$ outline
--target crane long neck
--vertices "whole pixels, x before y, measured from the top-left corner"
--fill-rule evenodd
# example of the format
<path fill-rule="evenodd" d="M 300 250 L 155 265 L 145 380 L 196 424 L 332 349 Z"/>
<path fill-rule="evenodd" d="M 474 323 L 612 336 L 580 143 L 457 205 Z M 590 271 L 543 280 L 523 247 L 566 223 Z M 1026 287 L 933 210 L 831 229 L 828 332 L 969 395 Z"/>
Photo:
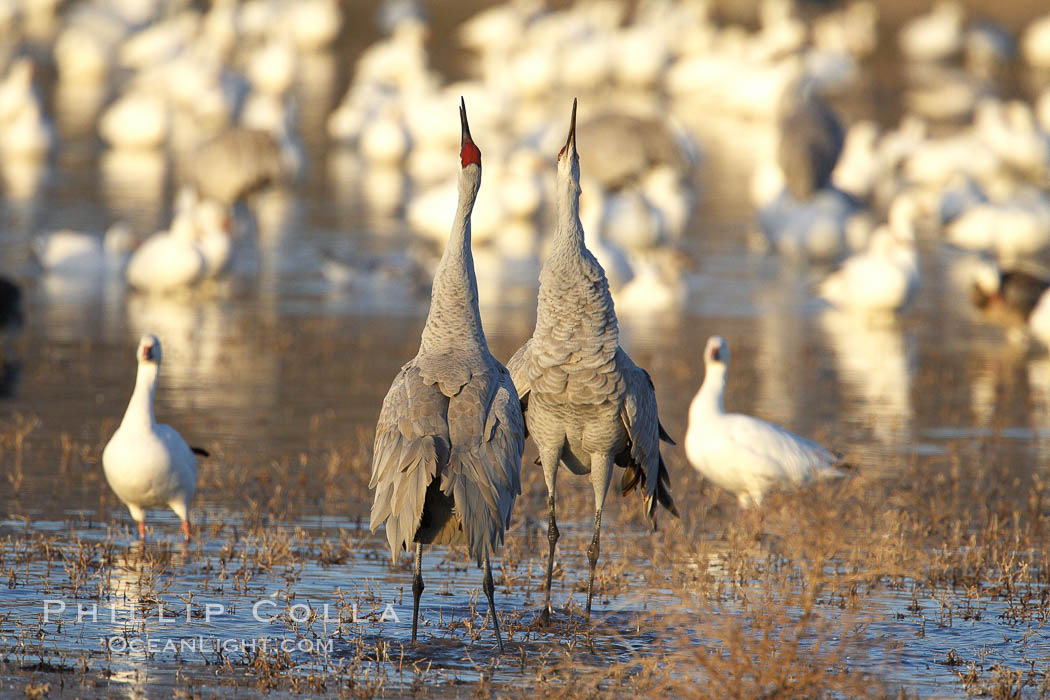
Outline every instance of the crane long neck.
<path fill-rule="evenodd" d="M 422 336 L 421 350 L 447 355 L 451 347 L 462 346 L 465 339 L 472 339 L 474 347 L 486 345 L 479 311 L 477 282 L 471 248 L 471 214 L 480 184 L 480 168 L 469 166 L 460 173 L 458 203 L 449 239 L 435 273 L 430 310 Z"/>
<path fill-rule="evenodd" d="M 153 404 L 159 371 L 159 366 L 156 364 L 143 362 L 138 365 L 135 387 L 120 427 L 142 428 L 149 429 L 156 425 L 153 408 Z"/>
<path fill-rule="evenodd" d="M 579 200 L 580 196 L 580 187 L 578 183 L 572 176 L 572 172 L 564 173 L 560 172 L 558 176 L 560 181 L 557 196 L 557 204 L 556 227 L 551 256 L 566 257 L 566 258 L 581 257 L 586 247 L 583 228 L 580 218 Z"/>
<path fill-rule="evenodd" d="M 556 227 L 550 251 L 541 271 L 537 310 L 537 323 L 533 338 L 537 343 L 557 346 L 566 342 L 582 343 L 581 353 L 597 352 L 604 362 L 612 362 L 619 344 L 618 323 L 604 270 L 585 244 L 583 228 L 579 216 L 579 175 L 577 162 L 559 164 Z"/>

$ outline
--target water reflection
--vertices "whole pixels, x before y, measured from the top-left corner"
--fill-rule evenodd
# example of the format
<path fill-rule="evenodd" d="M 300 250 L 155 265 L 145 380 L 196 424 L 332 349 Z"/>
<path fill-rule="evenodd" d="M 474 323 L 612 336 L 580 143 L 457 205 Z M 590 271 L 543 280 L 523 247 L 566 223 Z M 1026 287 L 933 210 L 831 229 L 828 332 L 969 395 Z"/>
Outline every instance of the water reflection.
<path fill-rule="evenodd" d="M 1050 461 L 1050 357 L 1040 356 L 1029 360 L 1026 365 L 1027 379 L 1030 399 L 1031 423 L 1034 433 L 1033 437 L 1038 459 L 1038 464 L 1045 465 Z"/>
<path fill-rule="evenodd" d="M 136 230 L 149 233 L 159 230 L 163 224 L 161 216 L 164 209 L 164 196 L 168 170 L 168 160 L 162 152 L 130 149 L 107 149 L 102 155 L 99 162 L 102 186 L 102 195 L 114 219 L 128 221 Z"/>
<path fill-rule="evenodd" d="M 793 269 L 783 268 L 777 271 L 777 277 L 771 280 L 757 292 L 755 302 L 758 307 L 757 334 L 752 342 L 755 359 L 758 404 L 760 415 L 765 419 L 780 425 L 798 426 L 798 413 L 808 406 L 806 386 L 810 376 L 808 319 L 798 314 L 808 298 L 806 280 Z"/>
<path fill-rule="evenodd" d="M 819 315 L 819 326 L 834 360 L 836 374 L 848 408 L 856 412 L 853 417 L 882 451 L 892 452 L 905 448 L 913 438 L 914 416 L 910 397 L 913 366 L 908 340 L 895 317 L 874 317 L 828 309 Z"/>
<path fill-rule="evenodd" d="M 161 382 L 169 388 L 161 398 L 174 409 L 183 412 L 193 411 L 203 405 L 235 414 L 244 409 L 262 410 L 272 404 L 279 357 L 273 352 L 258 352 L 259 340 L 240 325 L 229 301 L 207 296 L 207 290 L 199 290 L 192 294 L 163 297 L 132 294 L 127 299 L 128 339 L 129 348 L 143 334 L 154 333 L 163 340 L 165 353 Z M 217 427 L 224 428 L 230 424 L 224 422 Z"/>

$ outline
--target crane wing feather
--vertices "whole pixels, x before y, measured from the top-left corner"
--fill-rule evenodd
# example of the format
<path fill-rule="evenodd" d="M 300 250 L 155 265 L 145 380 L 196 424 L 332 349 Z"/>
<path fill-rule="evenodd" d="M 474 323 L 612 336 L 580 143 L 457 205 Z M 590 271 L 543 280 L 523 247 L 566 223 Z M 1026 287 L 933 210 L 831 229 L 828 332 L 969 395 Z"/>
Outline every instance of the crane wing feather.
<path fill-rule="evenodd" d="M 485 554 L 503 541 L 504 533 L 509 524 L 514 501 L 521 492 L 520 474 L 525 435 L 524 420 L 511 376 L 505 368 L 494 361 L 494 371 L 475 374 L 471 380 L 449 404 L 449 428 L 453 446 L 448 468 L 443 474 L 441 490 L 453 497 L 456 513 L 466 535 L 468 548 L 480 564 Z"/>
<path fill-rule="evenodd" d="M 627 445 L 616 461 L 626 468 L 620 487 L 625 495 L 640 483 L 646 516 L 656 528 L 656 502 L 664 506 L 674 515 L 678 514 L 671 495 L 669 475 L 660 452 L 660 439 L 668 436 L 659 422 L 654 386 L 648 373 L 636 365 L 621 348 L 617 354 L 617 366 L 625 384 L 625 391 L 620 413 L 628 438 Z"/>
<path fill-rule="evenodd" d="M 373 455 L 372 473 L 369 488 L 375 492 L 370 518 L 370 528 L 374 533 L 384 522 L 392 557 L 396 557 L 397 551 L 410 545 L 420 524 L 428 485 L 437 476 L 448 459 L 450 445 L 447 415 L 449 401 L 435 385 L 426 383 L 412 362 L 403 367 L 392 384 L 384 400 L 377 426 Z"/>

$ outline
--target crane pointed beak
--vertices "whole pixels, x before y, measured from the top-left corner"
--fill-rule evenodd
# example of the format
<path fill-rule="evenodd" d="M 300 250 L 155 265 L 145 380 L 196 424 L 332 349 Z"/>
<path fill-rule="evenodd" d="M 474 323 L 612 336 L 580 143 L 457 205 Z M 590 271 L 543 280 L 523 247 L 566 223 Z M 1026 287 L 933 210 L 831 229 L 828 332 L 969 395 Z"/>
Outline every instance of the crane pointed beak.
<path fill-rule="evenodd" d="M 572 113 L 571 117 L 570 128 L 566 143 L 562 151 L 564 153 L 569 153 L 571 148 L 571 152 L 574 156 L 576 153 L 576 137 L 575 139 L 576 130 L 577 99 L 574 98 Z"/>
<path fill-rule="evenodd" d="M 461 164 L 464 169 L 469 165 L 474 165 L 481 166 L 481 157 L 480 150 L 473 141 L 470 132 L 466 114 L 465 103 L 461 96 L 460 114 L 461 120 Z"/>
<path fill-rule="evenodd" d="M 460 114 L 461 120 L 461 146 L 467 143 L 473 143 L 468 124 L 464 100 L 461 96 Z"/>

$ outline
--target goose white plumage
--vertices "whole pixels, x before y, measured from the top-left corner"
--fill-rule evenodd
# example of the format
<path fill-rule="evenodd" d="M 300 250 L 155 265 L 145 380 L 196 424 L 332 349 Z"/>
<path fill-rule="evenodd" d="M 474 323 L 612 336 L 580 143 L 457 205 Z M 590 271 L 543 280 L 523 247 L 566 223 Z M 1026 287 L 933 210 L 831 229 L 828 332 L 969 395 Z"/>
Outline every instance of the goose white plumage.
<path fill-rule="evenodd" d="M 898 311 L 908 304 L 918 287 L 920 276 L 914 231 L 909 218 L 910 200 L 902 198 L 891 208 L 891 223 L 876 230 L 867 249 L 848 258 L 839 269 L 830 274 L 820 286 L 820 296 L 838 308 L 877 313 Z"/>
<path fill-rule="evenodd" d="M 1041 343 L 1045 347 L 1050 348 L 1050 294 L 1044 293 L 1039 298 L 1036 304 L 1028 318 L 1027 328 L 1031 336 Z"/>
<path fill-rule="evenodd" d="M 634 277 L 618 291 L 614 298 L 618 312 L 628 315 L 676 314 L 681 311 L 687 300 L 687 288 L 677 267 L 670 262 L 661 265 L 661 260 L 654 255 L 635 254 L 633 267 Z"/>
<path fill-rule="evenodd" d="M 158 232 L 145 241 L 134 253 L 129 261 L 126 271 L 127 282 L 134 288 L 151 292 L 165 292 L 190 285 L 200 280 L 207 270 L 207 261 L 195 239 L 195 226 L 191 213 L 184 212 L 175 216 L 169 231 Z"/>
<path fill-rule="evenodd" d="M 169 123 L 168 109 L 161 97 L 144 92 L 132 92 L 121 97 L 102 114 L 99 120 L 99 132 L 108 143 L 116 147 L 135 149 L 156 149 L 161 147 L 167 138 Z"/>
<path fill-rule="evenodd" d="M 195 206 L 197 245 L 205 261 L 204 277 L 213 278 L 225 271 L 229 263 L 233 247 L 232 234 L 232 220 L 226 207 L 217 202 L 208 200 L 201 202 Z"/>
<path fill-rule="evenodd" d="M 97 274 L 120 271 L 134 243 L 134 235 L 126 224 L 118 223 L 110 227 L 102 238 L 91 233 L 68 230 L 61 230 L 39 235 L 32 242 L 33 251 L 42 269 L 47 272 L 62 275 Z"/>
<path fill-rule="evenodd" d="M 1021 48 L 1023 56 L 1029 65 L 1038 68 L 1045 68 L 1050 67 L 1050 13 L 1036 19 L 1028 25 L 1021 38 Z"/>
<path fill-rule="evenodd" d="M 44 116 L 38 102 L 28 102 L 12 120 L 6 123 L 0 136 L 0 151 L 6 158 L 35 160 L 43 158 L 54 144 L 55 135 L 49 122 Z"/>
<path fill-rule="evenodd" d="M 833 261 L 845 251 L 847 227 L 856 209 L 854 202 L 847 196 L 831 188 L 818 191 L 810 201 L 799 201 L 784 190 L 773 202 L 759 210 L 759 225 L 771 248 L 781 255 L 793 260 Z"/>
<path fill-rule="evenodd" d="M 956 0 L 941 0 L 926 14 L 913 19 L 901 29 L 898 38 L 901 51 L 908 59 L 919 61 L 938 61 L 947 59 L 962 52 L 964 41 L 965 10 Z"/>
<path fill-rule="evenodd" d="M 958 216 L 947 229 L 948 241 L 961 248 L 974 251 L 992 251 L 1000 260 L 1011 261 L 1039 254 L 1050 247 L 1050 197 L 1036 188 L 1024 188 L 1006 201 L 980 203 L 972 206 Z"/>
<path fill-rule="evenodd" d="M 162 356 L 161 343 L 155 335 L 144 335 L 139 343 L 136 355 L 138 366 L 135 388 L 122 422 L 105 447 L 102 458 L 105 476 L 112 490 L 128 508 L 138 527 L 140 537 L 145 538 L 145 509 L 153 507 L 169 507 L 180 517 L 184 538 L 190 539 L 189 509 L 195 490 L 197 474 L 197 462 L 194 452 L 176 430 L 165 424 L 157 424 L 154 414 L 153 404 Z"/>
<path fill-rule="evenodd" d="M 708 339 L 704 354 L 706 369 L 704 380 L 690 407 L 685 449 L 690 463 L 706 478 L 736 496 L 741 507 L 760 506 L 763 499 L 770 490 L 787 487 L 797 487 L 814 481 L 844 476 L 836 467 L 840 460 L 818 443 L 800 437 L 778 426 L 748 415 L 724 412 L 724 395 L 730 356 L 727 341 L 718 335 Z"/>
<path fill-rule="evenodd" d="M 231 238 L 231 219 L 225 206 L 210 200 L 199 200 L 191 189 L 185 188 L 179 194 L 173 219 L 170 229 L 153 235 L 136 250 L 129 261 L 126 271 L 126 279 L 133 288 L 151 292 L 165 292 L 195 284 L 204 279 L 216 277 L 225 270 L 230 261 L 233 245 Z"/>

